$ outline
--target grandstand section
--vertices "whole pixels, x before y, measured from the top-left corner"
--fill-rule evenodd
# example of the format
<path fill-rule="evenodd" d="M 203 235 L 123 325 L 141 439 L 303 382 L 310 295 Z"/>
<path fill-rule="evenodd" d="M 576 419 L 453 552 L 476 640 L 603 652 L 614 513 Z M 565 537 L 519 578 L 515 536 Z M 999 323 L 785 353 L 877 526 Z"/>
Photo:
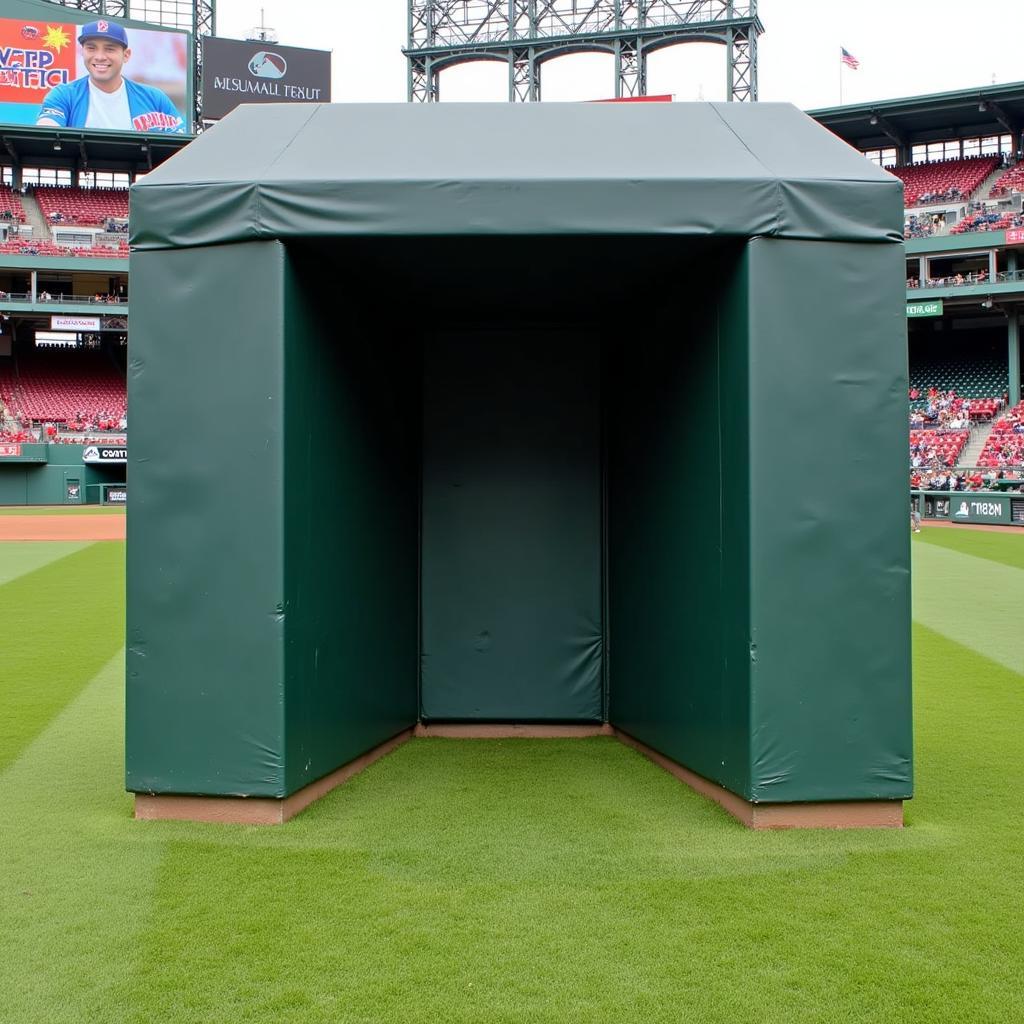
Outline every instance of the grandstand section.
<path fill-rule="evenodd" d="M 1021 484 L 1013 469 L 1024 465 L 1024 433 L 1016 433 L 1022 417 L 1021 322 L 1024 304 L 1024 82 L 820 110 L 810 114 L 873 161 L 887 168 L 905 183 L 905 214 L 911 487 L 927 490 L 1016 490 Z M 932 510 L 949 506 L 930 502 Z"/>
<path fill-rule="evenodd" d="M 0 222 L 14 223 L 21 224 L 25 222 L 26 216 L 21 195 L 5 183 L 0 183 Z"/>
<path fill-rule="evenodd" d="M 89 452 L 125 453 L 127 436 L 126 397 L 127 335 L 130 314 L 127 235 L 128 185 L 188 143 L 187 138 L 67 130 L 5 127 L 6 148 L 0 166 L 0 504 L 102 502 L 112 492 L 124 496 L 125 458 L 90 464 Z"/>
<path fill-rule="evenodd" d="M 995 423 L 979 458 L 978 465 L 985 467 L 1024 467 L 1024 403 L 1018 403 Z"/>
<path fill-rule="evenodd" d="M 905 206 L 928 205 L 949 200 L 964 200 L 972 198 L 986 179 L 1000 166 L 1000 157 L 992 156 L 890 167 L 891 171 L 904 182 Z"/>
<path fill-rule="evenodd" d="M 969 432 L 965 430 L 911 430 L 910 435 L 911 464 L 916 468 L 923 466 L 932 467 L 954 467 L 969 438 Z"/>
<path fill-rule="evenodd" d="M 12 359 L 0 361 L 0 396 L 11 415 L 25 427 L 31 424 L 49 423 L 80 432 L 93 428 L 108 430 L 124 429 L 126 410 L 126 391 L 123 365 L 118 365 L 117 349 L 101 344 L 94 348 L 41 348 L 33 344 L 25 345 Z"/>
<path fill-rule="evenodd" d="M 112 221 L 128 222 L 128 194 L 126 189 L 100 188 L 83 188 L 71 186 L 39 186 L 34 189 L 34 196 L 48 222 L 52 224 L 68 223 L 76 225 L 105 225 Z"/>
<path fill-rule="evenodd" d="M 999 198 L 1006 196 L 1011 196 L 1016 193 L 1024 193 L 1024 165 L 1018 164 L 1002 173 L 991 190 L 990 197 Z"/>

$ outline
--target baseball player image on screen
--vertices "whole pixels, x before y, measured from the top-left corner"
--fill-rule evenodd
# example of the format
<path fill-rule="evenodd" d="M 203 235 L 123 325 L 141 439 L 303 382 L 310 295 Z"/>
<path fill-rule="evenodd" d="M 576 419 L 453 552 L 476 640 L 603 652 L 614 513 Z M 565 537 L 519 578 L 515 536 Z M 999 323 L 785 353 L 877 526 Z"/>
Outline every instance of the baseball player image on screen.
<path fill-rule="evenodd" d="M 127 33 L 121 25 L 102 19 L 84 25 L 78 38 L 87 75 L 56 87 L 44 98 L 36 124 L 43 126 L 102 129 L 185 134 L 185 122 L 167 95 L 157 88 L 139 83 L 125 77 L 123 72 L 131 57 Z"/>

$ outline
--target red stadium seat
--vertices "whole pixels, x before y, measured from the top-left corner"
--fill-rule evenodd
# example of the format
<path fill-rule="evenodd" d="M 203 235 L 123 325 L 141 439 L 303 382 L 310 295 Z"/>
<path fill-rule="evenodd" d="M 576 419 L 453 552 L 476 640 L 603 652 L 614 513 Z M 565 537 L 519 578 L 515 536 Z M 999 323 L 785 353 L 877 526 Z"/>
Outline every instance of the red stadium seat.
<path fill-rule="evenodd" d="M 954 160 L 889 168 L 890 172 L 901 179 L 904 184 L 904 203 L 907 208 L 926 203 L 957 199 L 968 199 L 999 165 L 999 158 L 994 156 Z"/>

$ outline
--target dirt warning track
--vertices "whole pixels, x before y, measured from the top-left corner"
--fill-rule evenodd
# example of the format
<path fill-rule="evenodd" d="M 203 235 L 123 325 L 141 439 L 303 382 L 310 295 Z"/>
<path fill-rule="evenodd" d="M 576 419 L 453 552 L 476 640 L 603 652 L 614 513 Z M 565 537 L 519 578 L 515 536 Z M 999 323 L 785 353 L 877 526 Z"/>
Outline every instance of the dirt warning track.
<path fill-rule="evenodd" d="M 125 539 L 126 516 L 120 515 L 22 515 L 0 516 L 0 541 L 68 541 L 83 542 Z"/>

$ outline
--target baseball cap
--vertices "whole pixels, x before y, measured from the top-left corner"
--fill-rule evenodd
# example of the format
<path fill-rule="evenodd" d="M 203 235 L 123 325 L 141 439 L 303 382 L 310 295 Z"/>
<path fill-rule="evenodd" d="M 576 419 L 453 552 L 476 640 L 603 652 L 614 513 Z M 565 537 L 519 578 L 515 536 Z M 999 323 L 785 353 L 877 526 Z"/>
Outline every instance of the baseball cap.
<path fill-rule="evenodd" d="M 101 19 L 84 25 L 78 37 L 78 43 L 83 43 L 88 39 L 100 38 L 116 42 L 127 48 L 128 44 L 127 33 L 123 27 L 109 20 Z"/>

